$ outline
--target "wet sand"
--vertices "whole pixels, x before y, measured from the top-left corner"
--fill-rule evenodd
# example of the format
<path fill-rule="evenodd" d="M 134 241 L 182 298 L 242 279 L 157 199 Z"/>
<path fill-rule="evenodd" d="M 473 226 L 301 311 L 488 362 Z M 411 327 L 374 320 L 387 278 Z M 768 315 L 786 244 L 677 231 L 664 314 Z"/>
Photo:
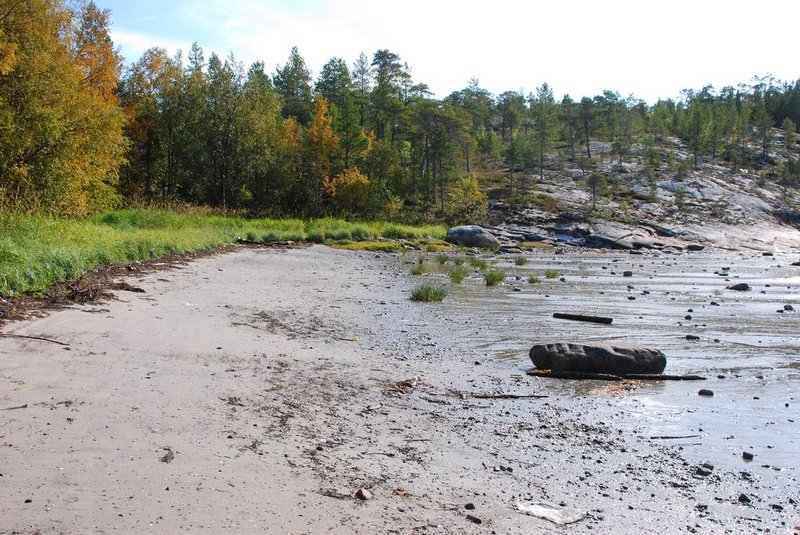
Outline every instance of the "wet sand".
<path fill-rule="evenodd" d="M 414 304 L 407 297 L 419 279 L 408 274 L 415 255 L 374 255 L 313 247 L 305 249 L 248 249 L 198 260 L 182 268 L 148 275 L 135 281 L 146 293 L 117 292 L 120 300 L 59 311 L 42 318 L 5 325 L 2 332 L 51 340 L 0 337 L 0 533 L 493 533 L 790 532 L 800 521 L 800 454 L 797 437 L 798 315 L 775 312 L 778 304 L 799 302 L 797 271 L 781 258 L 713 254 L 651 257 L 540 253 L 525 267 L 507 267 L 521 277 L 488 289 L 473 274 L 441 304 Z M 706 382 L 627 385 L 535 379 L 525 375 L 530 344 L 562 338 L 618 339 L 656 345 L 667 352 L 669 373 L 699 373 L 711 378 Z M 517 511 L 517 503 L 547 502 L 582 519 L 565 527 Z M 551 319 L 552 312 L 578 309 L 615 316 L 613 326 L 592 326 Z M 755 286 L 748 294 L 714 293 L 725 280 L 712 272 L 731 262 L 732 275 Z M 527 285 L 526 274 L 547 267 L 563 270 L 566 280 Z M 472 395 L 499 392 L 548 396 L 528 399 L 485 399 Z M 354 498 L 360 487 L 371 491 L 371 501 Z M 697 397 L 699 387 L 713 389 L 713 398 Z M 744 450 L 756 454 L 752 463 L 740 459 Z M 425 279 L 444 282 L 444 275 L 433 273 Z"/>

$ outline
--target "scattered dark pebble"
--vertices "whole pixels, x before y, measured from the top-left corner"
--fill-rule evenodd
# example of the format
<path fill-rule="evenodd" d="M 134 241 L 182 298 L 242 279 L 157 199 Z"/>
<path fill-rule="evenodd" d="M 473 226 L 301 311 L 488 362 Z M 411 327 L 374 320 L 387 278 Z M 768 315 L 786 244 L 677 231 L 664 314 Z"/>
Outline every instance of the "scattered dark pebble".
<path fill-rule="evenodd" d="M 465 509 L 468 510 L 473 510 L 476 508 L 474 504 L 475 503 L 469 503 L 465 504 Z"/>
<path fill-rule="evenodd" d="M 738 503 L 748 504 L 752 501 L 751 500 L 746 494 L 742 493 L 741 493 L 738 498 Z"/>
<path fill-rule="evenodd" d="M 708 389 L 701 389 L 700 391 L 699 389 L 698 395 L 702 396 L 713 397 L 714 395 L 713 391 L 712 391 Z"/>
<path fill-rule="evenodd" d="M 749 452 L 746 452 L 746 451 L 742 453 L 742 459 L 749 461 L 753 460 L 754 458 L 754 454 Z"/>
<path fill-rule="evenodd" d="M 688 334 L 685 336 L 686 340 L 691 340 L 693 341 L 700 340 L 700 337 L 696 335 Z"/>

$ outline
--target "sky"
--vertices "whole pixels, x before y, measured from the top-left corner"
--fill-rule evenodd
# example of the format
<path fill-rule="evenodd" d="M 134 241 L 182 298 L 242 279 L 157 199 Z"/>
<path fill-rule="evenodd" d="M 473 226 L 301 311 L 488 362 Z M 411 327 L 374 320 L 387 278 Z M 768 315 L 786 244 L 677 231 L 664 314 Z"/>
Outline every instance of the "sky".
<path fill-rule="evenodd" d="M 371 59 L 375 50 L 388 49 L 409 65 L 414 82 L 427 84 L 438 99 L 467 86 L 471 77 L 495 95 L 511 90 L 529 94 L 546 81 L 558 96 L 569 94 L 576 100 L 611 90 L 626 96 L 632 94 L 652 104 L 660 98 L 678 98 L 682 89 L 699 89 L 710 83 L 717 89 L 769 74 L 782 81 L 800 80 L 799 40 L 795 22 L 800 19 L 800 2 L 793 0 L 760 0 L 756 3 L 731 0 L 566 0 L 543 2 L 532 0 L 411 0 L 397 1 L 369 0 L 94 0 L 98 6 L 112 11 L 111 35 L 128 63 L 137 60 L 148 47 L 161 46 L 173 53 L 180 49 L 186 53 L 194 41 L 209 55 L 213 51 L 224 57 L 230 54 L 247 65 L 261 59 L 270 73 L 286 62 L 292 46 L 296 46 L 315 77 L 330 58 L 343 57 L 351 66 L 362 51 Z"/>

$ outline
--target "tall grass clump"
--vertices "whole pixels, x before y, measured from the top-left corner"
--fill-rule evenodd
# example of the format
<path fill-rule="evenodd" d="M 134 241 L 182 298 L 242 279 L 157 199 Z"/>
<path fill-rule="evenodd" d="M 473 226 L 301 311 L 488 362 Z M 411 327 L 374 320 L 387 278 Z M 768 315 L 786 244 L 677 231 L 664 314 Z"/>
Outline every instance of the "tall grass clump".
<path fill-rule="evenodd" d="M 437 262 L 441 265 L 442 265 L 446 264 L 449 260 L 450 259 L 449 255 L 445 254 L 438 254 L 436 257 Z"/>
<path fill-rule="evenodd" d="M 523 257 L 517 257 L 515 260 L 515 265 L 519 266 L 523 266 L 528 264 L 528 259 L 527 259 Z"/>
<path fill-rule="evenodd" d="M 450 271 L 449 275 L 450 279 L 453 283 L 460 283 L 468 276 L 469 272 L 466 268 L 462 266 L 458 266 Z"/>
<path fill-rule="evenodd" d="M 559 277 L 559 270 L 549 269 L 545 271 L 545 274 L 546 278 L 551 279 L 555 279 Z"/>
<path fill-rule="evenodd" d="M 446 297 L 446 291 L 443 287 L 425 284 L 416 286 L 412 291 L 411 296 L 412 301 L 429 302 L 440 302 Z"/>
<path fill-rule="evenodd" d="M 484 259 L 477 257 L 470 257 L 469 262 L 472 267 L 477 269 L 484 270 L 488 268 L 489 266 L 488 262 Z"/>
<path fill-rule="evenodd" d="M 506 277 L 506 272 L 500 269 L 493 269 L 485 272 L 484 275 L 485 282 L 487 286 L 493 286 L 498 284 L 502 282 Z"/>
<path fill-rule="evenodd" d="M 533 276 L 529 276 L 528 279 L 528 283 L 531 284 L 538 284 L 542 282 L 542 281 L 539 277 Z"/>

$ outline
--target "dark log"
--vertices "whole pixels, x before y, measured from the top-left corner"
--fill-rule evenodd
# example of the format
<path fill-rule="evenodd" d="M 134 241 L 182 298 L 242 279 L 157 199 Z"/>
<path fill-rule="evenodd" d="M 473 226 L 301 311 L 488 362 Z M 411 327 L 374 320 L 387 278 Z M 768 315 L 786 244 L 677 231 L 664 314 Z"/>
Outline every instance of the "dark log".
<path fill-rule="evenodd" d="M 554 313 L 553 317 L 557 319 L 563 319 L 567 320 L 588 322 L 602 324 L 610 324 L 613 322 L 613 318 L 595 316 L 572 314 L 562 313 Z"/>
<path fill-rule="evenodd" d="M 663 381 L 687 381 L 706 380 L 705 377 L 694 375 L 678 375 L 656 374 L 625 374 L 621 375 L 583 372 L 574 372 L 532 369 L 526 373 L 531 376 L 577 380 L 602 380 L 611 381 L 634 380 Z"/>

